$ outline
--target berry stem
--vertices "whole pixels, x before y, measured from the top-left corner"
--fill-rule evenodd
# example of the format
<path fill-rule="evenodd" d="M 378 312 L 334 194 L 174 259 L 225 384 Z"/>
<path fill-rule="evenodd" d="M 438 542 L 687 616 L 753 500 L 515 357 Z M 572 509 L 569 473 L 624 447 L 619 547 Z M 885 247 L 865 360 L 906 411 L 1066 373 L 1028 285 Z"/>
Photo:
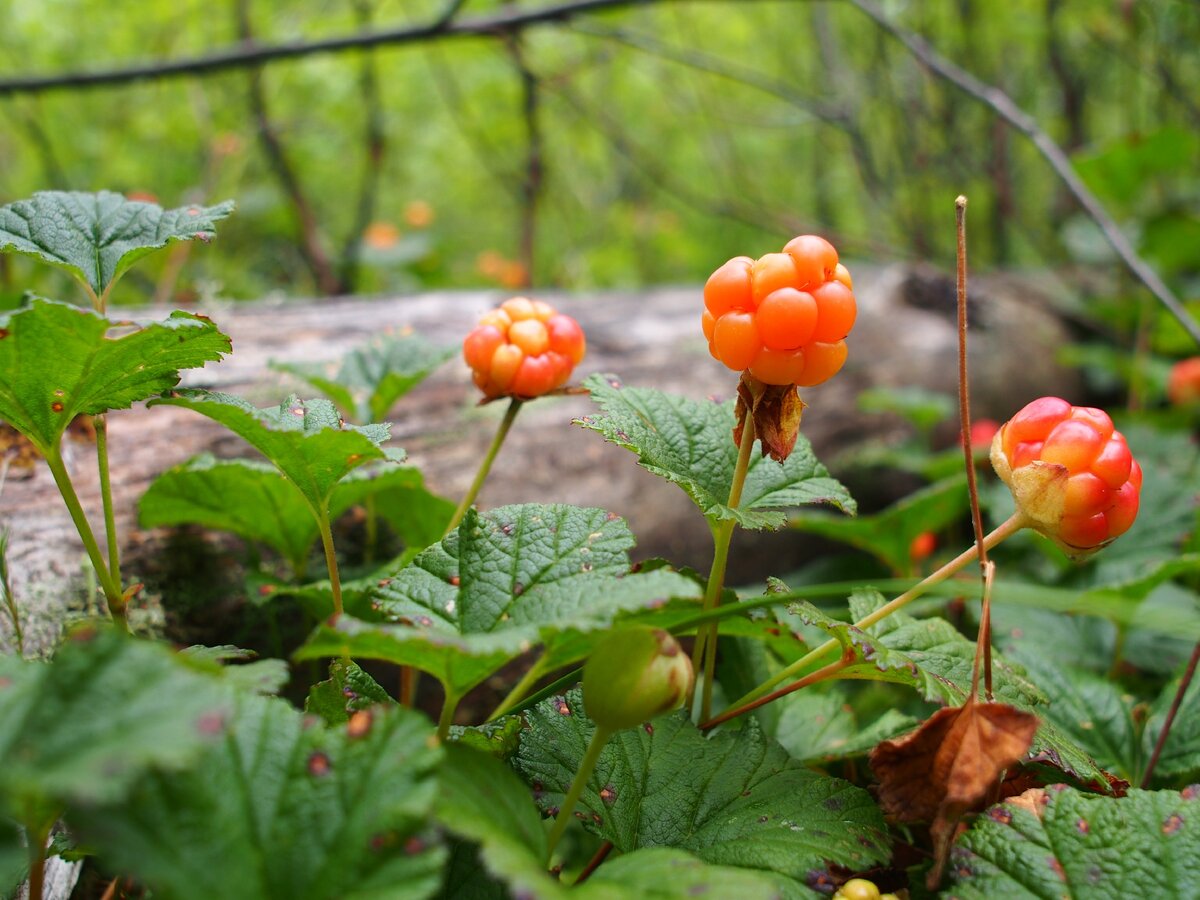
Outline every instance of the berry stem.
<path fill-rule="evenodd" d="M 543 673 L 543 667 L 544 657 L 539 657 L 530 667 L 518 682 L 487 718 L 488 722 L 494 721 L 507 713 L 507 711 L 522 701 L 526 695 Z"/>
<path fill-rule="evenodd" d="M 459 504 L 446 529 L 444 534 L 449 535 L 461 522 L 467 511 L 475 500 L 508 433 L 523 403 L 520 399 L 513 397 L 471 485 Z"/>
<path fill-rule="evenodd" d="M 113 580 L 61 456 L 60 450 L 56 447 L 45 458 L 78 532 L 106 599 L 108 609 L 114 621 L 127 629 L 124 598 L 119 585 Z"/>
<path fill-rule="evenodd" d="M 548 839 L 546 859 L 546 865 L 549 869 L 555 848 L 563 834 L 586 785 L 594 770 L 600 755 L 612 734 L 611 731 L 597 726 L 557 815 Z"/>
<path fill-rule="evenodd" d="M 105 527 L 109 570 L 112 579 L 119 587 L 121 583 L 119 557 L 119 547 L 117 539 L 114 508 L 111 485 L 107 435 L 107 415 L 102 414 L 92 417 L 96 435 L 96 447 L 100 489 Z"/>
<path fill-rule="evenodd" d="M 452 693 L 447 690 L 438 722 L 437 739 L 443 743 L 448 740 L 450 729 L 453 723 L 454 716 L 461 698 L 460 696 Z"/>
<path fill-rule="evenodd" d="M 741 706 L 731 707 L 712 719 L 703 722 L 699 727 L 703 730 L 707 730 L 795 691 L 835 676 L 852 662 L 853 656 L 845 656 L 787 686 Z"/>
<path fill-rule="evenodd" d="M 867 616 L 855 623 L 856 628 L 865 629 L 872 626 L 922 595 L 929 589 L 961 570 L 966 564 L 978 558 L 978 544 L 971 547 L 932 573 L 908 590 Z M 765 695 L 778 685 L 794 677 L 807 667 L 838 647 L 836 639 L 830 639 L 764 682 L 730 705 L 734 707 L 741 707 Z M 1027 526 L 1028 522 L 1022 513 L 1017 512 L 987 535 L 983 541 L 984 550 L 989 550 L 1018 531 Z"/>
<path fill-rule="evenodd" d="M 719 605 L 724 584 L 730 545 L 736 522 L 732 519 L 724 519 L 712 527 L 714 538 L 714 557 L 707 582 L 703 605 L 705 612 L 714 609 Z M 714 620 L 698 633 L 692 659 L 694 671 L 700 672 L 699 662 L 703 658 L 703 681 L 700 720 L 707 720 L 711 715 L 712 687 L 714 678 L 719 626 L 719 622 Z M 727 506 L 733 510 L 739 506 L 755 438 L 753 417 L 747 413 L 743 423 L 738 455 L 733 475 Z"/>
<path fill-rule="evenodd" d="M 1140 785 L 1142 789 L 1147 789 L 1151 783 L 1154 772 L 1182 702 L 1195 674 L 1198 662 L 1200 662 L 1200 642 L 1198 642 L 1193 651 L 1182 679 L 1174 697 L 1151 756 L 1143 773 Z"/>

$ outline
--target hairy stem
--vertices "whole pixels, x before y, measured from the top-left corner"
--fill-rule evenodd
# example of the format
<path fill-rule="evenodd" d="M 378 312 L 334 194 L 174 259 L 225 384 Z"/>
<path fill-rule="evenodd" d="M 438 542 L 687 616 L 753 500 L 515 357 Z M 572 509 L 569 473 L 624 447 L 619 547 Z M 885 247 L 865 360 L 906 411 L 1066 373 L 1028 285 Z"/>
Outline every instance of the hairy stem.
<path fill-rule="evenodd" d="M 724 584 L 730 545 L 736 521 L 726 518 L 714 527 L 714 556 L 707 583 L 703 604 L 704 611 L 715 609 L 719 604 Z M 697 644 L 693 652 L 693 670 L 699 672 L 698 662 L 703 657 L 703 681 L 700 720 L 707 720 L 711 714 L 712 686 L 715 674 L 715 666 L 719 629 L 719 622 L 713 620 L 697 635 Z M 743 423 L 738 455 L 727 504 L 732 510 L 739 506 L 755 438 L 753 417 L 748 411 Z"/>
<path fill-rule="evenodd" d="M 1154 749 L 1145 769 L 1140 783 L 1141 789 L 1147 789 L 1152 780 L 1153 774 L 1166 743 L 1181 704 L 1194 676 L 1200 657 L 1200 642 L 1198 642 L 1193 651 L 1183 677 L 1174 697 L 1161 731 L 1157 739 Z"/>
<path fill-rule="evenodd" d="M 611 736 L 611 731 L 597 726 L 565 798 L 560 808 L 548 839 L 546 865 L 549 869 L 554 851 L 568 824 L 585 786 L 593 772 L 601 752 Z"/>
<path fill-rule="evenodd" d="M 493 721 L 501 717 L 510 709 L 522 701 L 529 691 L 544 672 L 543 667 L 544 657 L 539 657 L 503 700 L 492 712 L 487 721 Z"/>
<path fill-rule="evenodd" d="M 447 536 L 460 524 L 467 511 L 475 500 L 487 477 L 494 461 L 523 403 L 520 399 L 513 397 L 471 485 L 459 504 L 445 532 Z"/>
<path fill-rule="evenodd" d="M 62 459 L 58 447 L 46 455 L 46 461 L 76 527 L 105 597 L 110 614 L 114 621 L 127 628 L 124 598 L 119 585 L 112 577 Z"/>
<path fill-rule="evenodd" d="M 856 623 L 856 627 L 863 629 L 870 627 L 919 597 L 929 589 L 950 577 L 979 556 L 978 544 L 973 546 L 945 564 L 908 590 Z M 838 647 L 838 641 L 831 639 L 808 653 L 804 656 L 764 682 L 731 705 L 739 707 L 768 694 L 775 686 L 795 677 L 807 667 Z M 984 549 L 989 550 L 1027 525 L 1025 517 L 1019 511 L 987 535 L 983 542 Z"/>

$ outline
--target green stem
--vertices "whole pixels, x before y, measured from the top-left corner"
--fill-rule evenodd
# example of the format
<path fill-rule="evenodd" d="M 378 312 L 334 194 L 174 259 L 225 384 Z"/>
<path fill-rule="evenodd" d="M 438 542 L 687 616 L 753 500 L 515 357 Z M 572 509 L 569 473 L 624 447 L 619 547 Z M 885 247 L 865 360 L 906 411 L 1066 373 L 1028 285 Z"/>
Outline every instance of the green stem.
<path fill-rule="evenodd" d="M 854 624 L 857 628 L 867 629 L 919 597 L 929 589 L 953 575 L 979 556 L 978 545 L 974 545 L 929 575 L 916 585 Z M 839 646 L 837 640 L 830 639 L 764 682 L 730 705 L 735 708 L 742 707 L 766 695 L 776 686 L 795 677 L 807 667 Z M 985 550 L 989 550 L 1027 525 L 1028 521 L 1021 512 L 1017 512 L 985 537 L 983 543 Z"/>
<path fill-rule="evenodd" d="M 519 703 L 542 675 L 543 669 L 544 657 L 539 657 L 508 694 L 488 717 L 487 721 L 491 722 L 506 714 L 508 710 Z"/>
<path fill-rule="evenodd" d="M 557 815 L 548 839 L 548 846 L 545 865 L 549 868 L 554 851 L 566 828 L 583 791 L 594 770 L 600 755 L 613 732 L 597 726 Z"/>
<path fill-rule="evenodd" d="M 706 731 L 743 714 L 810 685 L 833 677 L 852 663 L 853 656 L 844 656 L 824 667 L 785 687 L 743 705 L 730 707 L 717 716 L 702 723 L 699 727 Z"/>
<path fill-rule="evenodd" d="M 448 739 L 450 730 L 458 704 L 461 698 L 447 690 L 438 723 L 437 736 L 439 741 L 444 742 Z"/>
<path fill-rule="evenodd" d="M 716 608 L 719 604 L 724 585 L 730 545 L 736 522 L 732 519 L 724 519 L 714 530 L 714 558 L 707 583 L 703 607 L 706 611 Z M 739 506 L 755 438 L 754 421 L 748 411 L 743 422 L 739 451 L 727 504 L 730 509 L 735 509 Z M 702 651 L 704 655 L 704 672 L 700 718 L 702 722 L 711 716 L 712 695 L 718 639 L 719 623 L 713 620 L 707 627 L 702 643 Z"/>
<path fill-rule="evenodd" d="M 1142 775 L 1140 786 L 1143 790 L 1148 789 L 1152 781 L 1153 774 L 1166 743 L 1179 709 L 1195 674 L 1200 658 L 1200 641 L 1195 647 L 1157 739 L 1150 759 Z"/>
<path fill-rule="evenodd" d="M 343 605 L 340 578 L 330 523 L 326 510 L 321 510 L 317 515 L 317 519 L 328 571 L 334 608 L 333 618 L 340 618 L 343 612 Z"/>
<path fill-rule="evenodd" d="M 96 447 L 99 477 L 99 484 L 101 495 L 107 547 L 109 571 L 112 579 L 117 585 L 121 584 L 119 553 L 110 476 L 109 456 L 107 442 L 107 417 L 103 414 L 92 417 L 96 433 Z"/>
<path fill-rule="evenodd" d="M 60 451 L 56 448 L 44 456 L 79 534 L 102 589 L 112 618 L 121 625 L 127 627 L 124 600 L 119 584 L 113 580 L 61 456 Z"/>
<path fill-rule="evenodd" d="M 476 498 L 485 481 L 495 459 L 523 403 L 519 398 L 512 398 L 498 429 L 469 489 L 462 499 L 445 531 L 447 536 L 458 526 Z"/>

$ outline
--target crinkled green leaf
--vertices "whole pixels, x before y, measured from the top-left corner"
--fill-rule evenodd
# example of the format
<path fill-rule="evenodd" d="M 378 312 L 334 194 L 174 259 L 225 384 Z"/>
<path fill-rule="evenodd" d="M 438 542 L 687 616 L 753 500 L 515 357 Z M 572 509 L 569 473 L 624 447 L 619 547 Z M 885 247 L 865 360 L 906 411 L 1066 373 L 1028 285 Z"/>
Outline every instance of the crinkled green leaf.
<path fill-rule="evenodd" d="M 373 625 L 343 616 L 334 627 L 321 627 L 300 652 L 302 658 L 347 653 L 357 658 L 377 658 L 417 667 L 435 676 L 458 697 L 505 663 L 543 643 L 547 669 L 575 661 L 589 653 L 594 634 L 609 627 L 619 615 L 658 605 L 673 597 L 699 597 L 696 582 L 666 569 L 631 574 L 628 552 L 635 542 L 624 520 L 605 511 L 561 505 L 528 505 L 502 507 L 483 514 L 470 511 L 455 534 L 418 555 L 412 564 L 379 583 L 372 593 L 375 608 L 395 624 Z"/>
<path fill-rule="evenodd" d="M 358 422 L 378 421 L 384 419 L 398 400 L 459 351 L 457 347 L 432 343 L 418 334 L 401 334 L 382 337 L 345 355 L 335 373 L 326 365 L 271 362 L 271 368 L 297 376 L 327 396 L 351 419 Z"/>
<path fill-rule="evenodd" d="M 451 740 L 466 747 L 487 753 L 499 759 L 506 760 L 513 755 L 518 747 L 523 724 L 519 716 L 505 716 L 498 720 L 475 726 L 451 726 L 450 733 Z"/>
<path fill-rule="evenodd" d="M 244 696 L 221 730 L 221 741 L 185 772 L 145 775 L 122 803 L 78 810 L 70 821 L 113 867 L 138 878 L 159 897 L 184 900 L 219 897 L 251 900 L 349 898 L 424 898 L 437 891 L 444 854 L 426 824 L 437 793 L 436 768 L 442 756 L 425 717 L 406 710 L 376 708 L 366 732 L 314 724 L 282 700 Z"/>
<path fill-rule="evenodd" d="M 139 501 L 139 521 L 143 527 L 189 524 L 230 531 L 246 539 L 267 544 L 289 561 L 295 571 L 302 572 L 320 532 L 301 492 L 274 466 L 261 460 L 218 460 L 206 452 L 166 471 L 153 482 Z M 420 470 L 410 467 L 393 466 L 382 471 L 355 469 L 333 487 L 328 505 L 331 520 L 369 497 L 375 497 L 377 506 L 407 545 L 422 548 L 438 538 L 453 511 L 453 505 L 425 490 Z"/>
<path fill-rule="evenodd" d="M 16 897 L 18 887 L 26 880 L 28 873 L 28 852 L 23 842 L 24 838 L 23 830 L 15 822 L 0 816 L 0 897 Z"/>
<path fill-rule="evenodd" d="M 346 425 L 330 401 L 321 399 L 303 401 L 292 395 L 279 406 L 258 409 L 241 399 L 227 394 L 197 390 L 180 390 L 147 405 L 165 404 L 191 409 L 213 419 L 240 436 L 257 449 L 295 485 L 316 514 L 325 514 L 334 486 L 355 468 L 375 460 L 398 460 L 379 446 L 389 438 L 389 424 L 374 424 L 362 426 Z"/>
<path fill-rule="evenodd" d="M 907 572 L 911 567 L 910 548 L 914 539 L 924 532 L 937 532 L 961 518 L 968 507 L 965 477 L 953 477 L 914 492 L 879 513 L 851 518 L 801 510 L 788 518 L 789 527 L 830 538 L 861 549 L 879 558 L 895 572 Z"/>
<path fill-rule="evenodd" d="M 780 707 L 775 737 L 793 758 L 810 763 L 824 763 L 836 760 L 865 755 L 881 741 L 895 738 L 920 724 L 916 719 L 897 710 L 888 710 L 875 721 L 865 726 L 860 726 L 856 714 L 843 693 L 836 691 L 821 692 L 807 689 L 793 693 L 771 704 Z"/>
<path fill-rule="evenodd" d="M 313 685 L 308 694 L 304 707 L 306 713 L 317 715 L 329 725 L 337 725 L 347 723 L 353 713 L 377 705 L 392 705 L 397 701 L 366 672 L 354 662 L 339 658 L 331 661 L 329 668 L 329 678 Z"/>
<path fill-rule="evenodd" d="M 207 242 L 215 236 L 215 224 L 232 213 L 235 204 L 230 200 L 211 207 L 187 206 L 165 211 L 155 203 L 132 201 L 119 194 L 107 191 L 97 193 L 42 191 L 30 198 L 0 207 L 0 252 L 15 252 L 32 256 L 65 270 L 89 286 L 99 297 L 137 260 L 171 242 L 197 239 Z"/>
<path fill-rule="evenodd" d="M 221 673 L 228 681 L 240 689 L 267 695 L 277 695 L 290 678 L 288 666 L 285 660 L 273 658 L 258 659 L 255 652 L 230 645 L 210 646 L 194 645 L 182 649 L 181 654 L 189 659 L 218 665 Z"/>
<path fill-rule="evenodd" d="M 738 453 L 732 438 L 734 423 L 734 402 L 698 401 L 649 389 L 624 387 L 613 375 L 593 375 L 583 382 L 603 412 L 574 421 L 603 435 L 605 439 L 637 454 L 642 467 L 679 485 L 708 518 L 734 520 L 744 529 L 778 528 L 785 522 L 785 509 L 823 503 L 852 514 L 857 507 L 845 488 L 817 461 L 805 436 L 801 434 L 789 459 L 783 464 L 762 457 L 757 445 L 751 460 L 738 510 L 727 505 Z"/>
<path fill-rule="evenodd" d="M 1196 778 L 1200 773 L 1200 681 L 1193 680 L 1185 694 L 1154 770 L 1154 776 L 1160 782 Z M 1168 712 L 1181 683 L 1177 679 L 1166 685 L 1151 708 L 1142 739 L 1142 759 L 1148 761 L 1159 738 Z"/>
<path fill-rule="evenodd" d="M 886 828 L 879 810 L 865 790 L 810 770 L 791 758 L 782 747 L 764 736 L 752 718 L 739 731 L 722 731 L 707 739 L 682 712 L 615 734 L 605 748 L 579 804 L 583 826 L 625 852 L 644 847 L 666 846 L 685 850 L 710 863 L 773 871 L 802 882 L 833 864 L 861 871 L 890 857 Z M 585 715 L 581 691 L 576 690 L 537 705 L 526 713 L 529 729 L 514 760 L 515 768 L 534 788 L 541 808 L 559 807 L 595 728 Z"/>
<path fill-rule="evenodd" d="M 1047 790 L 1035 814 L 1012 800 L 989 809 L 960 840 L 951 855 L 948 871 L 954 882 L 941 896 L 961 900 L 995 900 L 999 898 L 1079 898 L 1083 900 L 1125 900 L 1129 898 L 1180 898 L 1200 896 L 1200 791 L 1132 791 L 1123 799 L 1102 797 L 1063 788 Z"/>
<path fill-rule="evenodd" d="M 173 387 L 180 380 L 179 369 L 197 368 L 230 352 L 230 341 L 209 319 L 177 310 L 163 321 L 144 324 L 106 319 L 93 311 L 37 297 L 25 308 L 0 316 L 0 417 L 30 439 L 44 455 L 52 452 L 70 421 L 78 414 L 99 414 L 111 409 L 121 409 Z"/>
<path fill-rule="evenodd" d="M 809 891 L 793 881 L 764 872 L 728 865 L 714 865 L 681 850 L 664 847 L 654 847 L 636 851 L 605 862 L 580 889 L 573 889 L 568 896 L 573 897 L 578 894 L 586 900 L 601 900 L 608 897 L 635 900 L 650 898 L 666 900 L 702 897 L 773 900 L 784 898 L 808 897 L 819 898 L 821 894 Z"/>
<path fill-rule="evenodd" d="M 179 767 L 189 762 L 214 741 L 213 733 L 230 712 L 233 693 L 229 688 L 163 646 L 123 636 L 108 629 L 80 631 L 63 646 L 52 662 L 26 662 L 0 656 L 0 782 L 0 795 L 14 802 L 102 802 L 121 798 L 150 766 Z"/>

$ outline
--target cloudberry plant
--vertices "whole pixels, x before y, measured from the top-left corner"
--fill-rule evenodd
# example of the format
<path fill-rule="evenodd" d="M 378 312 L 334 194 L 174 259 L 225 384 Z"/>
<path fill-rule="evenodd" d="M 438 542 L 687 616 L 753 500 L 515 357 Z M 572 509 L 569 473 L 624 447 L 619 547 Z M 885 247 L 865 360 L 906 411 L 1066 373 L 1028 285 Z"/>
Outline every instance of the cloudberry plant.
<path fill-rule="evenodd" d="M 473 371 L 474 382 L 489 399 L 506 396 L 528 399 L 543 395 L 564 385 L 575 367 L 584 357 L 586 346 L 583 331 L 574 319 L 558 312 L 546 302 L 516 296 L 481 316 L 478 326 L 468 334 L 463 345 L 464 358 Z"/>
<path fill-rule="evenodd" d="M 1138 510 L 1142 473 L 1125 440 L 1104 411 L 1089 407 L 1077 407 L 1058 397 L 1043 397 L 1028 404 L 1006 423 L 994 438 L 990 457 L 999 477 L 1011 488 L 1019 510 L 1033 527 L 1053 540 L 1070 556 L 1083 556 L 1103 546 L 1130 529 Z"/>
<path fill-rule="evenodd" d="M 857 311 L 850 273 L 838 261 L 837 251 L 827 240 L 815 235 L 801 235 L 788 242 L 780 253 L 768 253 L 756 260 L 741 255 L 728 261 L 712 274 L 705 285 L 702 325 L 712 355 L 734 371 L 747 371 L 764 384 L 810 386 L 822 383 L 840 370 L 847 356 L 845 339 L 853 327 Z"/>

